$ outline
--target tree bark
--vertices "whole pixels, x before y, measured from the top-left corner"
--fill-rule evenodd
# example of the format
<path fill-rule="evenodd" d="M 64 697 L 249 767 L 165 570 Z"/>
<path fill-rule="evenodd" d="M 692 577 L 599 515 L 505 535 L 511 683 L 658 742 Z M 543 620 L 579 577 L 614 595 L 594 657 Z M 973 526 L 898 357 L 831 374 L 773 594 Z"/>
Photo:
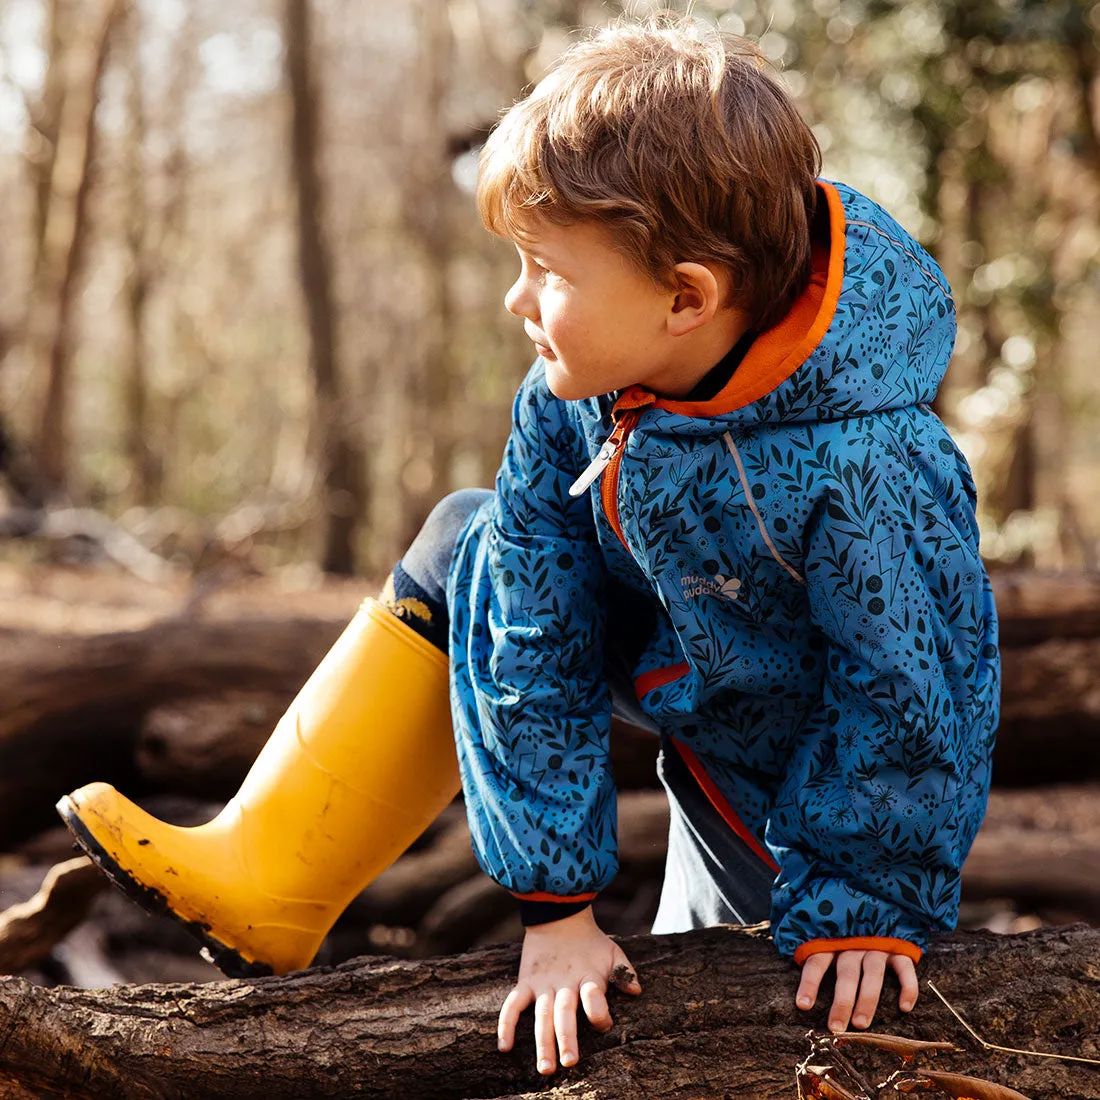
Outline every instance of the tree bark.
<path fill-rule="evenodd" d="M 309 0 L 285 0 L 285 39 L 287 79 L 292 102 L 292 167 L 298 203 L 298 250 L 300 277 L 307 310 L 311 361 L 316 396 L 323 490 L 324 543 L 321 564 L 326 572 L 347 575 L 355 573 L 355 533 L 364 510 L 362 456 L 353 442 L 340 385 L 332 289 L 331 260 L 326 242 L 322 183 L 318 163 L 319 97 L 312 71 Z"/>
<path fill-rule="evenodd" d="M 66 21 L 71 21 L 71 11 L 65 9 L 64 0 L 49 0 L 46 9 L 46 28 L 45 35 L 47 62 L 41 93 L 36 101 L 27 104 L 29 125 L 26 158 L 35 196 L 33 231 L 35 270 L 41 261 L 51 194 L 51 181 L 57 150 L 62 105 L 65 95 L 65 40 L 61 30 Z"/>
<path fill-rule="evenodd" d="M 0 1095 L 137 1100 L 358 1096 L 369 1098 L 577 1098 L 617 1100 L 630 1096 L 790 1100 L 796 1094 L 795 1068 L 808 1052 L 807 1028 L 825 1025 L 825 1003 L 803 1015 L 792 1006 L 797 971 L 762 937 L 725 926 L 669 937 L 635 937 L 622 942 L 645 988 L 639 999 L 611 995 L 615 1027 L 603 1035 L 582 1027 L 580 1065 L 548 1081 L 535 1073 L 530 1014 L 524 1017 L 514 1052 L 503 1056 L 494 1049 L 496 1013 L 515 973 L 519 949 L 512 945 L 418 963 L 368 957 L 287 977 L 205 985 L 139 986 L 92 992 L 34 987 L 18 979 L 0 980 Z M 1094 1058 L 1100 1038 L 1100 931 L 1077 925 L 1006 938 L 984 933 L 957 934 L 932 946 L 920 968 L 987 1042 L 1013 1047 Z M 910 1017 L 898 1013 L 889 987 L 877 1022 L 880 1032 L 956 1043 L 966 1049 L 936 1057 L 935 1068 L 1012 1086 L 1027 1096 L 1085 1100 L 1098 1094 L 1100 1067 L 981 1051 L 924 982 L 919 1006 Z M 900 1066 L 896 1058 L 875 1051 L 876 1081 Z M 844 1052 L 857 1063 L 864 1057 L 850 1047 Z"/>

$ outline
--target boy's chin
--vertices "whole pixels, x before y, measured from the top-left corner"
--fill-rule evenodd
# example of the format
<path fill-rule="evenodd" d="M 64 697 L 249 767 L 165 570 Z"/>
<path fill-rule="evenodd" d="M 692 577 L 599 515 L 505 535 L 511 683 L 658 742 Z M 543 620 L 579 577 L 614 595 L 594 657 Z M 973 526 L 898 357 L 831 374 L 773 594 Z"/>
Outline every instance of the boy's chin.
<path fill-rule="evenodd" d="M 562 370 L 560 360 L 544 360 L 547 386 L 552 394 L 559 399 L 571 401 L 581 400 L 602 395 L 612 391 L 605 387 L 599 387 L 591 382 L 585 383 Z"/>

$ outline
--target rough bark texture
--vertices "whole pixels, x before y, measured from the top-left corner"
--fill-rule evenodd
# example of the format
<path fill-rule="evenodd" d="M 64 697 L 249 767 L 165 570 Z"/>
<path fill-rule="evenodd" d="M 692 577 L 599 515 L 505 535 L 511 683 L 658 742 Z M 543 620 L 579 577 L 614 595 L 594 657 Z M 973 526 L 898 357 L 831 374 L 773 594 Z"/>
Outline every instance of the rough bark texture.
<path fill-rule="evenodd" d="M 360 1096 L 371 1097 L 491 1098 L 537 1096 L 617 1100 L 633 1097 L 792 1099 L 795 1095 L 795 1067 L 808 1051 L 807 1027 L 825 1022 L 821 1008 L 804 1015 L 793 1008 L 794 967 L 777 957 L 769 941 L 728 927 L 669 937 L 638 937 L 623 942 L 646 987 L 642 998 L 612 997 L 615 1028 L 604 1035 L 583 1031 L 581 1065 L 548 1081 L 535 1074 L 529 1015 L 514 1053 L 497 1054 L 493 1041 L 496 1012 L 516 967 L 517 948 L 503 947 L 419 963 L 367 958 L 290 977 L 197 986 L 136 986 L 96 992 L 37 988 L 17 979 L 0 980 L 0 1096 L 31 1094 L 121 1100 Z M 1095 1058 L 1100 1040 L 1100 930 L 1071 926 L 1019 936 L 961 933 L 934 946 L 921 967 L 987 1042 Z M 917 1011 L 909 1018 L 886 1006 L 878 1030 L 925 1039 L 954 1041 L 965 1050 L 937 1058 L 936 1068 L 1010 1085 L 1029 1097 L 1095 1098 L 1100 1092 L 1100 1068 L 980 1050 L 926 987 Z M 898 1063 L 879 1054 L 882 1078 Z"/>

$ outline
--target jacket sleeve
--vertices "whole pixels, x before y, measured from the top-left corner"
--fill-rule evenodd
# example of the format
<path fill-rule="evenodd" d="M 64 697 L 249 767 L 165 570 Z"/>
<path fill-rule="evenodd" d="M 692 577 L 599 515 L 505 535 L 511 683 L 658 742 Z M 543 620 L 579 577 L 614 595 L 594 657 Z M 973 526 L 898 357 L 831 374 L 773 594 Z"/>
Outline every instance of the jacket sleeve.
<path fill-rule="evenodd" d="M 952 930 L 957 922 L 961 867 L 986 809 L 999 686 L 996 622 L 989 583 L 980 560 L 966 463 L 943 431 L 932 458 L 915 462 L 905 448 L 876 444 L 873 440 L 837 441 L 837 473 L 806 530 L 804 574 L 812 621 L 822 643 L 823 705 L 804 731 L 779 795 L 767 836 L 782 869 L 773 892 L 773 934 L 779 949 L 799 961 L 816 952 L 862 947 L 901 952 L 917 960 L 931 933 Z"/>
<path fill-rule="evenodd" d="M 511 430 L 491 503 L 476 513 L 459 542 L 450 572 L 452 703 L 459 762 L 475 854 L 485 872 L 522 899 L 532 902 L 586 902 L 611 879 L 617 868 L 615 793 L 609 760 L 610 695 L 603 674 L 603 569 L 589 495 L 571 499 L 567 490 L 587 463 L 583 442 L 563 403 L 548 392 L 540 359 L 515 398 Z M 548 920 L 545 907 L 528 924 Z"/>

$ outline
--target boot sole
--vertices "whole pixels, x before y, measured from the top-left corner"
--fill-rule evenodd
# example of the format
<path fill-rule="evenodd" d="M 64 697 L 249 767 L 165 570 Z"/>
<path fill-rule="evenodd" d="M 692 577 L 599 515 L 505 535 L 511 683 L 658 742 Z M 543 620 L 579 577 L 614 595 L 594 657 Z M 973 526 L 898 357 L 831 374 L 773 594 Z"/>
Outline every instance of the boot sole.
<path fill-rule="evenodd" d="M 119 865 L 106 851 L 85 826 L 70 798 L 65 795 L 57 805 L 57 809 L 79 845 L 116 887 L 132 901 L 151 914 L 169 916 L 202 944 L 204 956 L 230 978 L 254 978 L 274 975 L 271 965 L 246 959 L 237 951 L 215 938 L 206 924 L 185 918 L 172 909 L 167 900 L 160 892 L 139 882 Z"/>

